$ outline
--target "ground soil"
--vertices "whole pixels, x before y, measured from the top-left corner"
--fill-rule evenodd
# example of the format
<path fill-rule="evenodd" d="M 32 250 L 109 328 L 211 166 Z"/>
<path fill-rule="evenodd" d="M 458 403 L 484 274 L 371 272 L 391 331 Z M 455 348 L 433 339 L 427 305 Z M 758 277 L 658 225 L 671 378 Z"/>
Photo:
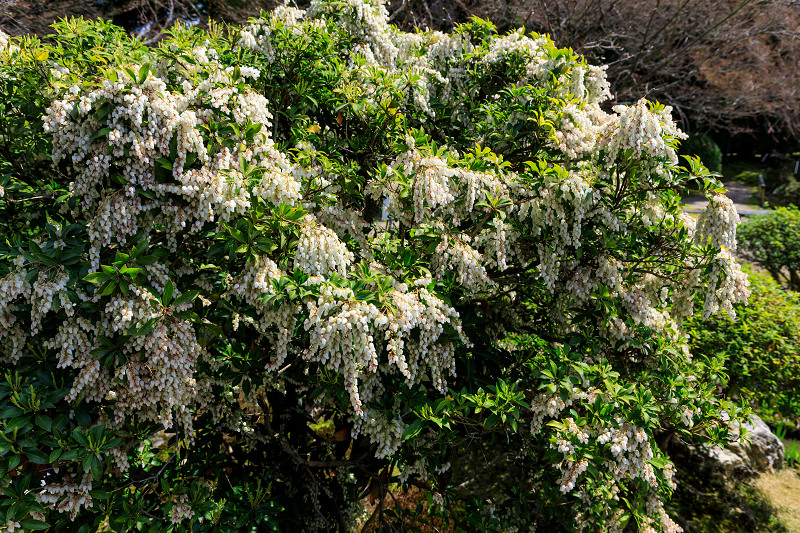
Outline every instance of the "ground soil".
<path fill-rule="evenodd" d="M 800 471 L 793 468 L 785 468 L 774 473 L 765 473 L 758 478 L 756 486 L 776 510 L 779 518 L 789 532 L 800 532 Z"/>

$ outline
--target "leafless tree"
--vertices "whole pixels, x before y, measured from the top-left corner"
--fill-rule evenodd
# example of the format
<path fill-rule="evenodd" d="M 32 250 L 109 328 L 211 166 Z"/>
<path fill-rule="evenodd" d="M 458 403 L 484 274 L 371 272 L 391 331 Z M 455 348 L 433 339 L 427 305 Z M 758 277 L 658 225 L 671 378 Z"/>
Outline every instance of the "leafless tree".
<path fill-rule="evenodd" d="M 800 3 L 796 0 L 548 0 L 388 0 L 392 22 L 407 30 L 416 27 L 446 30 L 474 16 L 491 19 L 503 31 L 522 25 L 533 31 L 550 34 L 559 46 L 569 46 L 595 63 L 607 64 L 615 102 L 631 103 L 643 96 L 674 106 L 685 130 L 734 134 L 746 131 L 771 137 L 772 141 L 796 139 L 800 131 Z M 70 15 L 110 18 L 151 44 L 158 40 L 161 30 L 179 21 L 205 26 L 209 19 L 239 23 L 263 9 L 273 8 L 277 0 L 107 0 L 92 2 L 81 0 L 0 0 L 0 28 L 12 34 L 35 33 L 43 36 L 54 19 Z M 300 8 L 309 0 L 297 0 Z"/>
<path fill-rule="evenodd" d="M 615 102 L 630 103 L 644 95 L 674 106 L 685 128 L 697 131 L 763 132 L 778 138 L 795 137 L 800 131 L 800 3 L 790 0 L 540 0 L 391 0 L 397 22 L 444 29 L 475 15 L 492 20 L 503 30 L 522 25 L 530 30 L 548 34 L 561 46 L 569 46 L 595 63 L 608 64 Z"/>
<path fill-rule="evenodd" d="M 161 31 L 177 22 L 187 22 L 202 25 L 208 18 L 205 10 L 200 8 L 195 0 L 100 0 L 96 1 L 76 0 L 0 0 L 0 29 L 12 35 L 34 34 L 42 37 L 50 33 L 49 26 L 55 21 L 64 17 L 79 16 L 90 19 L 102 18 L 111 20 L 150 44 L 157 42 L 161 37 Z"/>

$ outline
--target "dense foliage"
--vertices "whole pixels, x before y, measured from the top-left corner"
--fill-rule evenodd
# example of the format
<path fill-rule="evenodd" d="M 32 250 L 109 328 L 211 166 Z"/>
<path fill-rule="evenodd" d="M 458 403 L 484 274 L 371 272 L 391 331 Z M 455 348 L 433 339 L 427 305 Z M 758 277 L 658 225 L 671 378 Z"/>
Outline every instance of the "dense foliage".
<path fill-rule="evenodd" d="M 604 72 L 540 35 L 497 34 L 491 24 L 477 19 L 448 33 L 404 33 L 387 24 L 384 7 L 354 0 L 316 2 L 306 12 L 284 6 L 239 28 L 173 28 L 157 48 L 147 48 L 106 23 L 62 21 L 50 41 L 0 38 L 0 352 L 6 365 L 0 388 L 0 509 L 7 529 L 195 531 L 346 530 L 357 524 L 388 529 L 431 520 L 457 530 L 677 530 L 662 504 L 674 489 L 672 464 L 655 443 L 654 434 L 673 433 L 690 440 L 721 442 L 744 412 L 716 395 L 727 379 L 722 366 L 691 358 L 680 325 L 700 298 L 704 318 L 747 298 L 747 280 L 732 257 L 739 216 L 696 157 L 681 168 L 675 151 L 681 134 L 664 105 L 644 101 L 606 113 L 599 105 L 609 94 Z M 468 457 L 486 458 L 499 448 L 516 474 L 502 493 L 469 493 L 461 466 Z M 697 222 L 680 212 L 676 189 L 689 181 L 705 185 L 711 200 Z M 425 505 L 398 505 L 397 490 L 416 490 Z M 372 497 L 374 513 L 364 517 L 366 496 Z"/>
<path fill-rule="evenodd" d="M 767 213 L 751 217 L 747 224 L 742 226 L 739 236 L 739 240 L 743 256 L 768 271 L 776 281 L 786 285 L 793 290 L 800 291 L 800 210 L 795 206 L 777 208 Z"/>
<path fill-rule="evenodd" d="M 752 293 L 747 306 L 741 306 L 738 310 L 738 317 L 735 321 L 723 316 L 702 320 L 696 317 L 686 322 L 686 331 L 690 337 L 690 345 L 694 353 L 710 358 L 720 358 L 730 378 L 727 395 L 745 397 L 764 419 L 769 420 L 776 414 L 791 420 L 800 419 L 800 400 L 797 396 L 797 391 L 800 386 L 800 295 L 784 289 L 768 275 L 749 270 L 750 286 Z"/>

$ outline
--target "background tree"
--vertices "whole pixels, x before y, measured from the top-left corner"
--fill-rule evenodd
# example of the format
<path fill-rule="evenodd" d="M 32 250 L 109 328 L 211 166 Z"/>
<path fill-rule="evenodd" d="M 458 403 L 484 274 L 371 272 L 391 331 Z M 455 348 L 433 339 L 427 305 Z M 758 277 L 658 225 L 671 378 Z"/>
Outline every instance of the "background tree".
<path fill-rule="evenodd" d="M 760 1 L 748 0 L 713 1 L 657 0 L 636 3 L 611 0 L 534 0 L 522 2 L 394 2 L 402 13 L 412 13 L 413 24 L 431 27 L 446 27 L 472 14 L 487 17 L 508 28 L 523 24 L 530 30 L 548 34 L 557 42 L 571 47 L 594 62 L 607 65 L 614 101 L 624 103 L 636 101 L 643 94 L 672 105 L 679 115 L 682 125 L 693 132 L 735 135 L 740 132 L 758 132 L 774 143 L 793 142 L 800 124 L 797 64 L 800 59 L 797 30 L 800 25 L 800 12 L 795 2 L 779 0 Z"/>

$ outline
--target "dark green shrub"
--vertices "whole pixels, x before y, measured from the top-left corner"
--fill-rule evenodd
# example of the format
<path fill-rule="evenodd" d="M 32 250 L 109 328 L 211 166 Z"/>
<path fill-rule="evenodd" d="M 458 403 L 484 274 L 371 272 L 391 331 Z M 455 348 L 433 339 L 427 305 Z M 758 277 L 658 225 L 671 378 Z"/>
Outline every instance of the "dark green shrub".
<path fill-rule="evenodd" d="M 746 223 L 740 226 L 738 234 L 738 240 L 741 254 L 749 260 L 756 263 L 770 273 L 775 280 L 786 285 L 796 291 L 800 291 L 800 210 L 796 207 L 789 206 L 776 209 L 765 214 L 749 217 Z"/>
<path fill-rule="evenodd" d="M 800 206 L 800 182 L 796 181 L 792 181 L 780 186 L 774 190 L 771 196 L 775 198 L 775 203 L 782 205 L 789 205 Z"/>
<path fill-rule="evenodd" d="M 800 294 L 784 289 L 768 275 L 749 269 L 751 295 L 748 305 L 738 307 L 736 321 L 720 315 L 707 320 L 691 319 L 685 325 L 692 351 L 697 356 L 721 359 L 730 378 L 726 393 L 746 399 L 768 420 L 776 413 L 791 419 L 800 419 L 800 310 Z"/>

